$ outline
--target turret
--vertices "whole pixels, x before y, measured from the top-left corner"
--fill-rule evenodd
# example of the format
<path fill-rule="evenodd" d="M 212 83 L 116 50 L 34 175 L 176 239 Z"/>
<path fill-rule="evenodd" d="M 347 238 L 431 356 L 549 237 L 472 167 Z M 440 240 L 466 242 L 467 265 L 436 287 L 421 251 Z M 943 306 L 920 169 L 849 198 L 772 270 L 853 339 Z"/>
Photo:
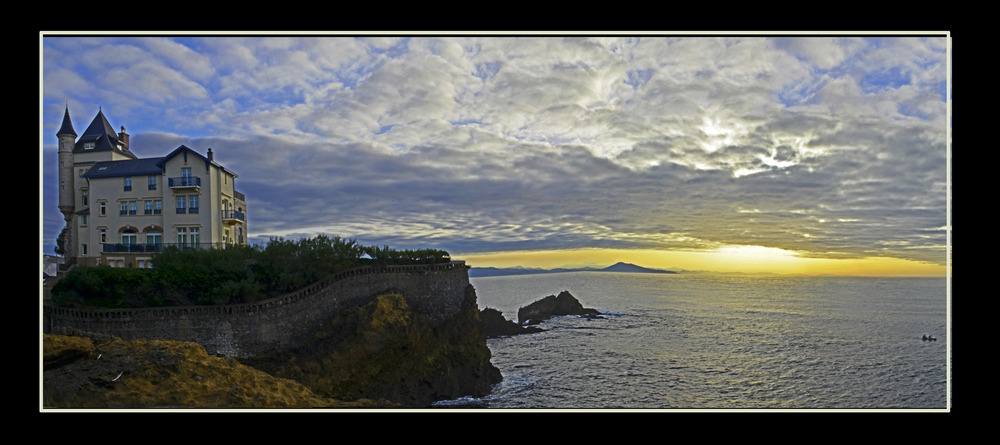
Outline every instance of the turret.
<path fill-rule="evenodd" d="M 73 171 L 73 152 L 77 135 L 72 126 L 67 105 L 61 127 L 57 133 L 58 143 L 58 156 L 59 168 L 58 172 L 59 182 L 58 201 L 60 210 L 63 214 L 67 227 L 72 229 L 72 220 L 75 209 L 75 185 Z M 71 259 L 74 255 L 74 248 L 75 240 L 72 235 L 72 230 L 68 230 L 69 235 L 65 242 L 64 248 L 66 257 Z"/>

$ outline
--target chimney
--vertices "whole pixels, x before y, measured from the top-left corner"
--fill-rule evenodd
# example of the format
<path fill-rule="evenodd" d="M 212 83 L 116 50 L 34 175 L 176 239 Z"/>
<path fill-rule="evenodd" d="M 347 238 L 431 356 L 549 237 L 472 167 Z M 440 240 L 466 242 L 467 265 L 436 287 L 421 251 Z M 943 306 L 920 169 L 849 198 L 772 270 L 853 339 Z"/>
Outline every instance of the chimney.
<path fill-rule="evenodd" d="M 207 153 L 208 159 L 210 162 L 214 161 L 214 156 L 211 148 L 208 148 Z"/>
<path fill-rule="evenodd" d="M 124 149 L 127 150 L 129 149 L 129 136 L 126 132 L 125 126 L 121 126 L 121 131 L 118 136 L 119 136 L 119 139 L 122 143 Z"/>

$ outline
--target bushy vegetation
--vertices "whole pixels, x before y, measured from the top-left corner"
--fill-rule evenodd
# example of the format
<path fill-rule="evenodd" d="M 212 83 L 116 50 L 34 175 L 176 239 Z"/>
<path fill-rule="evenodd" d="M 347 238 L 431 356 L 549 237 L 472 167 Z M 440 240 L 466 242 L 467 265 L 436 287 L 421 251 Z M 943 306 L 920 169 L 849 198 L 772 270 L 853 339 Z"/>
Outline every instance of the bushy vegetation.
<path fill-rule="evenodd" d="M 76 267 L 52 288 L 53 303 L 65 306 L 88 308 L 152 307 L 178 305 L 214 305 L 253 302 L 279 295 L 309 285 L 347 268 L 364 265 L 431 264 L 450 261 L 448 252 L 434 249 L 397 250 L 384 246 L 362 246 L 355 241 L 321 235 L 294 241 L 274 238 L 263 246 L 234 246 L 224 249 L 187 249 L 167 248 L 154 258 L 154 269 L 136 269 L 101 267 Z"/>

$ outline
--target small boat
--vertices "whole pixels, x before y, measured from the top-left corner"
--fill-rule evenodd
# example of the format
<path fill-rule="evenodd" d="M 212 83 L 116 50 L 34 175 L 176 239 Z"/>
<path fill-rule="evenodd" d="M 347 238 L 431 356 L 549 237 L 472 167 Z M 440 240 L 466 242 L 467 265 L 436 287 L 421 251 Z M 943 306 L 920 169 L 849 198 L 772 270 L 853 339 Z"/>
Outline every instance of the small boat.
<path fill-rule="evenodd" d="M 933 336 L 924 335 L 922 339 L 924 340 L 922 341 L 936 341 L 936 338 L 932 337 Z"/>

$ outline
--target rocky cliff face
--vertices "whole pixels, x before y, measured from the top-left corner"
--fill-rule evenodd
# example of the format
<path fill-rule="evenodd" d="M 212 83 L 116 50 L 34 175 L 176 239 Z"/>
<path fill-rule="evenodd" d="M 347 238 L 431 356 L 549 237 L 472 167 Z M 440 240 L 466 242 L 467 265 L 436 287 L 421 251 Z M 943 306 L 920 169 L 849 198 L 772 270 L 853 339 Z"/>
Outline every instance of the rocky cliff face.
<path fill-rule="evenodd" d="M 379 399 L 390 400 L 404 407 L 425 407 L 434 401 L 469 396 L 484 396 L 502 379 L 499 370 L 490 363 L 490 352 L 485 343 L 486 337 L 479 319 L 474 289 L 470 286 L 461 312 L 445 324 L 432 325 L 424 314 L 410 309 L 401 295 L 392 293 L 382 295 L 367 305 L 344 311 L 316 332 L 313 341 L 300 347 L 260 355 L 244 362 L 271 374 L 301 382 L 320 395 L 342 400 Z"/>
<path fill-rule="evenodd" d="M 315 332 L 311 341 L 289 348 L 239 360 L 208 355 L 200 345 L 188 342 L 106 339 L 46 335 L 44 343 L 43 408 L 129 408 L 150 407 L 197 408 L 318 408 L 363 407 L 424 407 L 437 400 L 486 395 L 502 378 L 498 369 L 492 365 L 476 303 L 475 290 L 469 285 L 462 311 L 446 323 L 430 323 L 425 315 L 410 308 L 399 293 L 387 293 L 362 306 L 344 310 Z"/>

